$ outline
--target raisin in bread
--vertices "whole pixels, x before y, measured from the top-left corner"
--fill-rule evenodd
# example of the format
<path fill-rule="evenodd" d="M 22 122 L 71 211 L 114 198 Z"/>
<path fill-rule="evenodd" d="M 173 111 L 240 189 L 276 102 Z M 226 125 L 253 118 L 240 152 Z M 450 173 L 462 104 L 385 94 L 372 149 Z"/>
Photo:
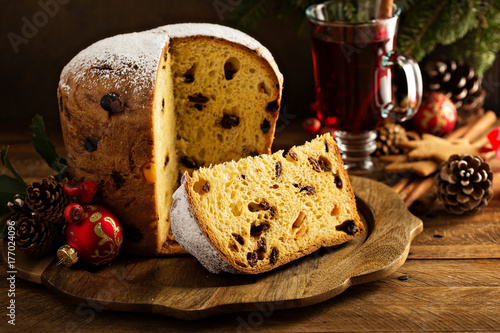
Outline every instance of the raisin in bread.
<path fill-rule="evenodd" d="M 234 29 L 212 24 L 176 24 L 143 32 L 120 35 L 97 42 L 75 56 L 62 71 L 58 91 L 62 130 L 67 153 L 70 176 L 96 181 L 99 185 L 98 199 L 115 212 L 123 223 L 127 250 L 133 254 L 150 255 L 183 252 L 182 248 L 175 242 L 170 229 L 170 210 L 173 194 L 184 171 L 191 171 L 196 168 L 256 154 L 270 153 L 281 97 L 282 77 L 270 52 L 254 39 Z"/>
<path fill-rule="evenodd" d="M 211 272 L 247 273 L 251 274 L 264 272 L 313 252 L 319 248 L 343 243 L 364 232 L 364 227 L 357 212 L 354 195 L 337 146 L 328 133 L 300 147 L 294 147 L 287 152 L 281 151 L 273 154 L 247 158 L 197 170 L 190 176 L 185 173 L 183 183 L 175 193 L 171 214 L 173 232 L 176 239 L 184 249 L 193 255 Z"/>

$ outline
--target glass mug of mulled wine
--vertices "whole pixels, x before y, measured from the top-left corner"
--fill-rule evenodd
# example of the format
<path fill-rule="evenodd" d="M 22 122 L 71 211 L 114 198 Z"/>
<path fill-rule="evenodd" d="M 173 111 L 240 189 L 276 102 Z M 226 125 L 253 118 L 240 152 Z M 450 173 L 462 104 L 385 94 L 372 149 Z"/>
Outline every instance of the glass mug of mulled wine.
<path fill-rule="evenodd" d="M 402 122 L 414 115 L 420 105 L 422 97 L 422 77 L 417 62 L 410 57 L 394 52 L 397 28 L 400 9 L 393 5 L 393 14 L 386 18 L 378 18 L 379 9 L 375 4 L 381 1 L 362 1 L 336 0 L 310 6 L 306 11 L 312 43 L 312 48 L 316 93 L 315 110 L 321 122 L 334 128 L 336 139 L 348 172 L 364 174 L 372 171 L 376 168 L 370 155 L 376 150 L 376 128 L 386 117 Z"/>

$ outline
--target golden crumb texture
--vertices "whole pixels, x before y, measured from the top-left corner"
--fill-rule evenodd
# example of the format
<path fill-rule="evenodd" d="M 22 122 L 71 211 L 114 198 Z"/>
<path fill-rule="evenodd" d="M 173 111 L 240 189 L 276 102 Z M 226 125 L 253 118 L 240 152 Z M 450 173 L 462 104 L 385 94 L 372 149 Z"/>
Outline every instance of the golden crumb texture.
<path fill-rule="evenodd" d="M 287 151 L 279 151 L 271 155 L 264 155 L 244 158 L 236 162 L 229 162 L 197 170 L 190 176 L 186 174 L 184 186 L 191 213 L 203 234 L 211 245 L 231 267 L 241 273 L 251 274 L 265 272 L 311 253 L 320 248 L 341 244 L 363 233 L 365 228 L 358 214 L 354 195 L 336 143 L 328 133 L 300 146 L 294 147 Z"/>

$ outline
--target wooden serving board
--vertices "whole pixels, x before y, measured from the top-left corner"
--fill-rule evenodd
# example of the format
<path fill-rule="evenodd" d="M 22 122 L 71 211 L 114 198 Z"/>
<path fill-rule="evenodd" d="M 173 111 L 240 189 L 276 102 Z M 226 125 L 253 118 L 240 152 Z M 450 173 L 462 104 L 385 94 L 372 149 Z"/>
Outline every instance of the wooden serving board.
<path fill-rule="evenodd" d="M 366 234 L 338 247 L 321 249 L 310 255 L 269 272 L 258 275 L 211 274 L 198 263 L 195 258 L 186 255 L 166 258 L 152 258 L 120 256 L 107 266 L 88 270 L 76 265 L 71 268 L 56 265 L 57 259 L 52 256 L 36 261 L 16 254 L 17 277 L 42 284 L 76 303 L 112 310 L 153 313 L 185 319 L 199 319 L 220 313 L 301 307 L 318 303 L 338 295 L 350 286 L 380 279 L 392 273 L 403 264 L 407 257 L 412 239 L 423 230 L 422 221 L 410 214 L 397 194 L 390 188 L 380 183 L 364 178 L 350 177 L 357 200 L 358 209 L 368 230 Z M 7 249 L 4 241 L 3 254 L 5 264 Z"/>

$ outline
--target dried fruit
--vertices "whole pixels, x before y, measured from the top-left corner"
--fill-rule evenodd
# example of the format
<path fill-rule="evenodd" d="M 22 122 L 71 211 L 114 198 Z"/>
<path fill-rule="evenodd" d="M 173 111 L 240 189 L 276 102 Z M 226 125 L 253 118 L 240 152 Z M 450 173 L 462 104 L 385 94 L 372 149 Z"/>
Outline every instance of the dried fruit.
<path fill-rule="evenodd" d="M 263 133 L 264 134 L 268 133 L 271 127 L 271 126 L 270 122 L 266 117 L 261 124 L 260 126 L 261 130 Z"/>
<path fill-rule="evenodd" d="M 243 236 L 242 236 L 239 234 L 237 234 L 233 233 L 232 235 L 240 245 L 244 245 L 244 240 Z"/>
<path fill-rule="evenodd" d="M 225 114 L 224 115 L 220 123 L 223 128 L 226 129 L 231 129 L 231 128 L 239 125 L 240 120 L 238 116 Z"/>
<path fill-rule="evenodd" d="M 269 211 L 271 215 L 271 217 L 274 217 L 276 213 L 276 209 L 274 207 L 270 207 L 269 210 Z"/>
<path fill-rule="evenodd" d="M 200 93 L 194 95 L 188 96 L 188 99 L 189 101 L 194 103 L 194 107 L 199 111 L 202 111 L 204 107 L 204 103 L 205 105 L 209 100 L 210 99 L 206 97 Z"/>
<path fill-rule="evenodd" d="M 98 146 L 98 141 L 93 138 L 89 137 L 85 140 L 84 144 L 85 148 L 88 152 L 93 152 L 97 150 Z"/>
<path fill-rule="evenodd" d="M 264 210 L 268 210 L 270 207 L 269 203 L 264 200 L 263 200 L 258 204 L 251 202 L 248 206 L 248 208 L 250 212 L 255 212 Z"/>
<path fill-rule="evenodd" d="M 345 232 L 346 233 L 350 235 L 354 235 L 358 230 L 354 220 L 347 220 L 341 224 L 337 226 L 336 225 L 336 230 Z"/>
<path fill-rule="evenodd" d="M 115 184 L 116 189 L 118 190 L 121 188 L 122 188 L 125 183 L 125 179 L 124 178 L 119 172 L 113 171 L 111 174 L 111 178 L 112 178 Z"/>
<path fill-rule="evenodd" d="M 269 103 L 268 104 L 266 108 L 266 111 L 273 112 L 273 113 L 278 111 L 279 109 L 279 105 L 277 101 L 273 101 Z"/>
<path fill-rule="evenodd" d="M 184 156 L 180 158 L 180 163 L 186 167 L 186 168 L 190 168 L 193 169 L 198 167 L 198 166 L 197 162 L 193 159 L 190 158 L 186 156 Z"/>
<path fill-rule="evenodd" d="M 258 247 L 257 251 L 260 252 L 265 252 L 267 251 L 267 247 L 266 240 L 265 238 L 260 238 L 262 239 L 259 239 L 258 243 Z"/>
<path fill-rule="evenodd" d="M 266 210 L 269 209 L 270 206 L 269 203 L 264 200 L 262 200 L 259 205 L 259 206 L 262 210 Z"/>
<path fill-rule="evenodd" d="M 340 176 L 335 176 L 335 177 L 334 181 L 336 186 L 338 189 L 342 189 L 343 185 L 343 184 L 342 180 Z"/>
<path fill-rule="evenodd" d="M 281 174 L 282 170 L 282 166 L 280 161 L 277 161 L 275 167 L 275 171 L 276 177 L 279 177 Z"/>
<path fill-rule="evenodd" d="M 331 168 L 330 163 L 326 158 L 322 157 L 320 157 L 318 161 L 318 163 L 320 167 L 323 171 L 331 171 Z"/>
<path fill-rule="evenodd" d="M 279 251 L 277 247 L 274 247 L 272 250 L 270 257 L 270 263 L 274 265 L 274 263 L 275 265 L 278 259 Z"/>
<path fill-rule="evenodd" d="M 203 185 L 202 190 L 207 193 L 210 191 L 210 186 L 209 182 L 207 182 Z"/>
<path fill-rule="evenodd" d="M 321 169 L 318 163 L 318 161 L 317 161 L 313 158 L 312 157 L 308 157 L 308 161 L 309 161 L 313 168 L 316 172 L 321 172 Z"/>
<path fill-rule="evenodd" d="M 302 211 L 300 211 L 296 219 L 292 225 L 292 229 L 294 229 L 299 228 L 302 224 L 306 216 L 306 213 Z"/>
<path fill-rule="evenodd" d="M 188 100 L 191 102 L 195 103 L 199 103 L 204 104 L 208 102 L 209 100 L 209 98 L 204 96 L 203 94 L 199 93 L 197 93 L 197 94 L 189 96 L 188 95 Z"/>
<path fill-rule="evenodd" d="M 256 252 L 249 252 L 247 255 L 247 260 L 251 267 L 252 267 L 256 264 L 258 260 L 258 256 Z"/>
<path fill-rule="evenodd" d="M 111 113 L 111 114 L 123 112 L 125 108 L 125 106 L 119 98 L 120 97 L 116 94 L 114 93 L 110 93 L 103 96 L 100 101 L 100 106 L 105 110 Z"/>
<path fill-rule="evenodd" d="M 289 156 L 296 161 L 298 161 L 298 155 L 290 149 L 288 152 L 288 156 Z"/>
<path fill-rule="evenodd" d="M 316 192 L 314 188 L 315 187 L 310 186 L 306 186 L 306 187 L 300 189 L 300 192 L 305 191 L 306 191 L 310 194 L 316 194 Z"/>
<path fill-rule="evenodd" d="M 258 236 L 259 236 L 264 232 L 270 229 L 270 225 L 269 223 L 264 221 L 258 225 L 252 225 L 250 232 L 251 236 L 257 237 Z"/>

